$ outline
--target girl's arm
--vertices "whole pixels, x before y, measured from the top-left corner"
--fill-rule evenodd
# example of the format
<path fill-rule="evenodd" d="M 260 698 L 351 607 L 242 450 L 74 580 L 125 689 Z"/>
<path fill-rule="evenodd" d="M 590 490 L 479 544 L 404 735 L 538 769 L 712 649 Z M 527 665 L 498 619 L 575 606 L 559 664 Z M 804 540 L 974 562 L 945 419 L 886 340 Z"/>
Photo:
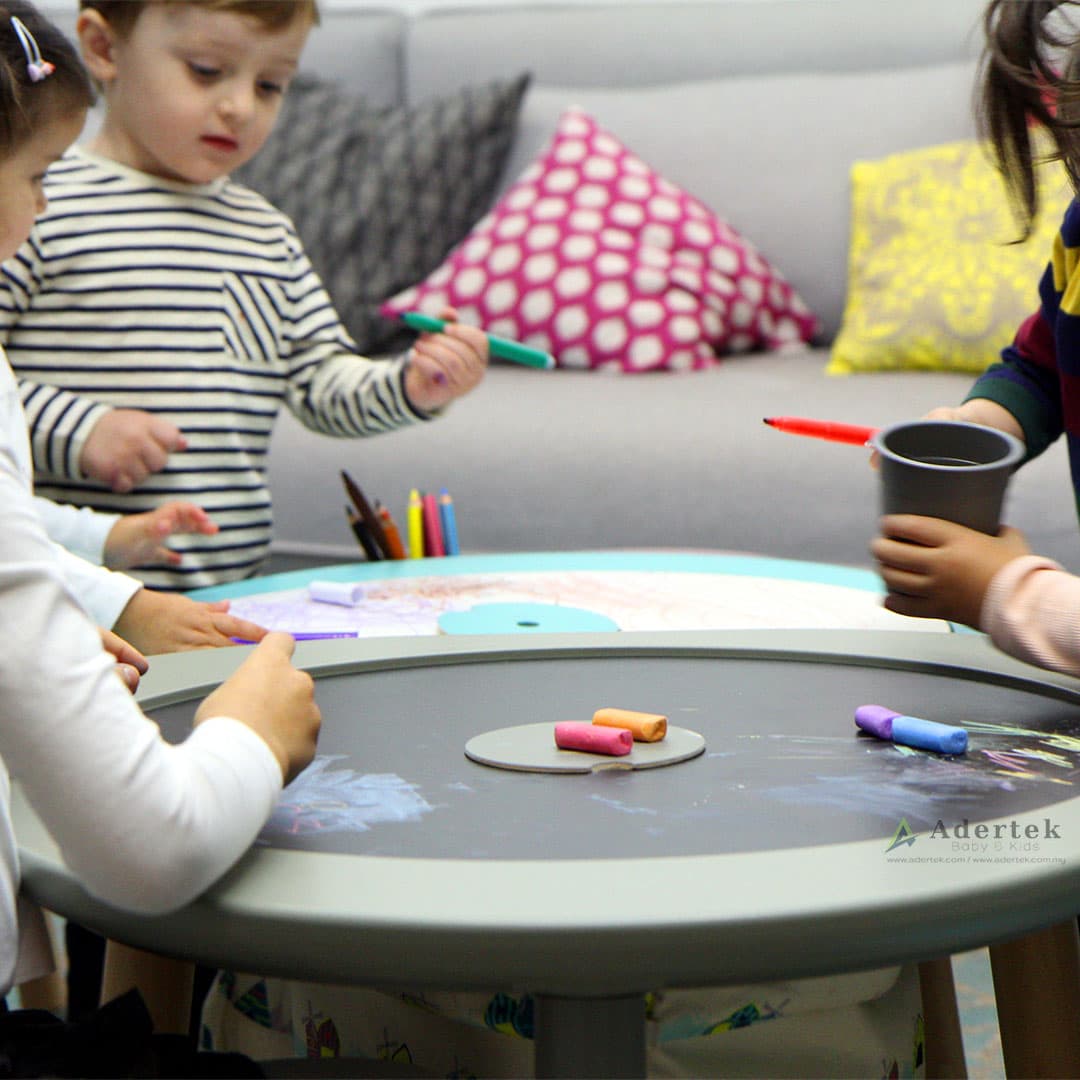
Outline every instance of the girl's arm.
<path fill-rule="evenodd" d="M 1027 555 L 1009 562 L 999 570 L 992 580 L 984 598 L 981 616 L 982 627 L 1001 650 L 1036 666 L 1080 676 L 1080 578 L 1067 572 L 1053 560 L 1035 555 Z"/>
<path fill-rule="evenodd" d="M 1001 361 L 993 365 L 976 380 L 960 409 L 968 414 L 964 418 L 1002 428 L 997 419 L 1003 412 L 1011 419 L 1003 429 L 1025 441 L 1028 460 L 1038 455 L 1060 436 L 1064 428 L 1060 383 L 1053 329 L 1043 307 L 1021 324 L 1012 344 L 1003 350 Z"/>
<path fill-rule="evenodd" d="M 96 565 L 104 565 L 106 541 L 110 532 L 119 520 L 121 515 L 98 512 L 90 508 L 58 503 L 46 498 L 35 496 L 34 505 L 50 538 L 73 553 Z"/>
<path fill-rule="evenodd" d="M 99 633 L 71 598 L 54 546 L 47 538 L 12 457 L 0 447 L 0 504 L 5 508 L 0 540 L 0 754 L 56 840 L 67 862 L 95 895 L 119 906 L 150 912 L 177 908 L 204 890 L 246 850 L 266 820 L 282 784 L 284 768 L 270 746 L 248 725 L 224 715 L 207 718 L 181 746 L 166 744 L 154 722 L 144 716 L 117 675 L 113 658 L 103 650 Z"/>

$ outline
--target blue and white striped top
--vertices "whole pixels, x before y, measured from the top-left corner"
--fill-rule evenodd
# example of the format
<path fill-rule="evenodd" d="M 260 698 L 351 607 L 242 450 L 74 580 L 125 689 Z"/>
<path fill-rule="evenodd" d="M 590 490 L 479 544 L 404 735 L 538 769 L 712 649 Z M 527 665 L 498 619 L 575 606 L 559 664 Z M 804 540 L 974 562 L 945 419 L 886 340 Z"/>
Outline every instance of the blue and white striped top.
<path fill-rule="evenodd" d="M 171 543 L 184 554 L 183 567 L 139 570 L 137 575 L 154 588 L 177 590 L 224 583 L 254 574 L 268 551 L 273 524 L 265 469 L 271 430 L 282 401 L 307 427 L 337 437 L 362 436 L 386 431 L 427 418 L 409 405 L 403 389 L 404 359 L 374 360 L 359 356 L 288 219 L 258 194 L 226 178 L 200 187 L 165 181 L 75 148 L 50 170 L 45 187 L 50 205 L 17 255 L 4 264 L 0 282 L 0 340 L 18 377 L 30 430 L 38 494 L 106 511 L 140 512 L 176 498 L 203 505 L 221 529 L 215 536 L 176 537 Z M 185 433 L 189 446 L 132 493 L 118 494 L 82 477 L 76 464 L 90 429 L 109 407 L 143 409 L 172 421 Z"/>

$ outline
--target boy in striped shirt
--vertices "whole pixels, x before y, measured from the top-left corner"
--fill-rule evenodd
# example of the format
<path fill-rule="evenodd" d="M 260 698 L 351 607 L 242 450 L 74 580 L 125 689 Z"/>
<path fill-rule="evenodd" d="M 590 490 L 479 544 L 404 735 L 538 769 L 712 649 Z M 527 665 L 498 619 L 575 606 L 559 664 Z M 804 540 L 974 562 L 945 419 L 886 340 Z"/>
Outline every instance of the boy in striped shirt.
<path fill-rule="evenodd" d="M 102 90 L 107 111 L 100 131 L 87 148 L 75 148 L 51 169 L 45 184 L 50 205 L 0 279 L 0 339 L 17 374 L 30 428 L 38 493 L 50 498 L 109 512 L 139 513 L 180 498 L 203 506 L 218 526 L 217 533 L 185 537 L 181 565 L 155 564 L 136 573 L 155 590 L 183 590 L 233 581 L 255 574 L 268 553 L 273 525 L 265 465 L 273 423 L 283 404 L 308 427 L 332 436 L 367 436 L 426 420 L 478 384 L 487 366 L 487 342 L 480 330 L 451 323 L 443 333 L 423 335 L 406 356 L 377 360 L 359 356 L 287 218 L 256 193 L 230 180 L 229 173 L 253 157 L 269 133 L 318 11 L 314 0 L 82 0 L 77 30 L 85 62 Z"/>

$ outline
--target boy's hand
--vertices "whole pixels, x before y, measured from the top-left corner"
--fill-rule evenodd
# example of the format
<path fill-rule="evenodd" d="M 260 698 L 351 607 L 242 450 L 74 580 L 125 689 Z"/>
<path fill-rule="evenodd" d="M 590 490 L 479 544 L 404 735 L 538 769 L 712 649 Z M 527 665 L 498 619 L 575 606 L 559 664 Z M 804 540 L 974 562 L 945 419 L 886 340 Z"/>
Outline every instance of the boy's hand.
<path fill-rule="evenodd" d="M 171 535 L 190 533 L 214 535 L 219 529 L 202 508 L 188 502 L 169 502 L 147 513 L 123 515 L 108 533 L 104 549 L 104 562 L 107 567 L 117 569 L 154 564 L 179 565 L 182 560 L 181 554 L 167 547 L 163 542 Z"/>
<path fill-rule="evenodd" d="M 132 597 L 114 625 L 114 630 L 147 654 L 152 654 L 233 645 L 233 637 L 258 642 L 267 634 L 266 629 L 254 623 L 228 614 L 228 601 L 198 602 L 182 595 L 165 593 L 143 588 Z"/>
<path fill-rule="evenodd" d="M 234 673 L 204 700 L 196 712 L 195 725 L 212 716 L 231 716 L 249 726 L 267 743 L 280 764 L 286 785 L 310 763 L 314 755 L 321 718 L 320 710 L 314 699 L 314 682 L 310 675 L 294 667 L 290 661 L 295 644 L 288 634 L 276 632 L 268 635 Z"/>
<path fill-rule="evenodd" d="M 870 549 L 889 592 L 884 602 L 886 608 L 902 615 L 955 621 L 978 629 L 983 599 L 993 577 L 1002 566 L 1030 551 L 1022 535 L 1015 529 L 1003 527 L 997 536 L 990 536 L 946 520 L 912 515 L 888 515 L 881 520 L 882 535 L 873 540 Z"/>
<path fill-rule="evenodd" d="M 171 452 L 187 449 L 187 442 L 182 432 L 173 424 L 148 412 L 130 409 L 113 409 L 106 413 L 94 424 L 80 454 L 79 467 L 84 476 L 106 484 L 114 491 L 123 493 L 133 490 L 150 475 L 163 469 Z"/>
<path fill-rule="evenodd" d="M 148 669 L 148 662 L 139 650 L 111 631 L 99 628 L 104 649 L 117 660 L 117 672 L 132 693 L 138 689 L 140 678 Z"/>
<path fill-rule="evenodd" d="M 439 315 L 449 324 L 441 333 L 422 333 L 414 343 L 405 375 L 405 391 L 413 407 L 431 413 L 470 391 L 480 382 L 486 370 L 489 354 L 487 337 L 481 329 L 456 323 L 457 311 L 447 307 Z"/>

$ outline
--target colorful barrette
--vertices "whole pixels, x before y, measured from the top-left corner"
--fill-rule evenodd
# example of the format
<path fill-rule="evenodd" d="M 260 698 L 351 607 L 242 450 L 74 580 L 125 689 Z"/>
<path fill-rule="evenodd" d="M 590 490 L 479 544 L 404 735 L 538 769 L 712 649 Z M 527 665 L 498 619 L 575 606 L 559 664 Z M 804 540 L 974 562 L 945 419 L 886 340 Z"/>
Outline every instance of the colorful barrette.
<path fill-rule="evenodd" d="M 55 70 L 55 65 L 43 59 L 37 42 L 25 25 L 18 17 L 12 16 L 10 22 L 21 44 L 27 59 L 27 72 L 31 82 L 38 82 L 44 79 Z"/>

